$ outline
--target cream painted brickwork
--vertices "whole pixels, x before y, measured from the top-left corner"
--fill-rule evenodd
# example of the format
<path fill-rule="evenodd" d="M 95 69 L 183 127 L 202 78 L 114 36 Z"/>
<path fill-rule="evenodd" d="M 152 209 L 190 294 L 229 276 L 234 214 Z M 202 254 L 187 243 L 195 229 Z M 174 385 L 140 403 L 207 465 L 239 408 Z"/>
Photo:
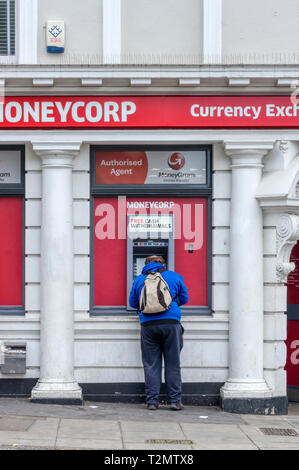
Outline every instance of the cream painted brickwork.
<path fill-rule="evenodd" d="M 224 152 L 223 146 L 216 143 L 213 147 L 213 193 L 212 197 L 213 201 L 212 214 L 212 251 L 213 255 L 212 260 L 212 309 L 216 316 L 218 312 L 224 312 L 228 315 L 229 308 L 228 303 L 229 279 L 229 237 L 230 215 L 231 179 L 231 173 L 229 163 L 229 159 Z"/>
<path fill-rule="evenodd" d="M 139 332 L 139 321 L 133 317 L 105 317 L 89 318 L 90 248 L 90 201 L 89 144 L 83 144 L 79 154 L 74 160 L 73 177 L 74 255 L 75 377 L 78 382 L 100 382 L 142 381 L 143 373 L 140 355 Z M 213 144 L 213 224 L 212 237 L 213 243 L 212 274 L 212 316 L 196 318 L 192 317 L 184 317 L 183 322 L 185 329 L 185 344 L 182 353 L 182 373 L 184 382 L 223 382 L 228 378 L 229 362 L 228 352 L 229 290 L 230 215 L 231 179 L 230 159 L 224 154 L 222 143 Z M 40 160 L 34 153 L 30 144 L 26 144 L 26 318 L 22 319 L 1 321 L 3 337 L 11 339 L 16 337 L 27 341 L 28 355 L 28 369 L 25 377 L 37 377 L 39 364 L 40 256 L 41 179 Z M 283 395 L 285 391 L 285 373 L 284 369 L 285 352 L 286 318 L 284 312 L 286 308 L 286 288 L 275 280 L 276 243 L 276 227 L 278 215 L 271 212 L 264 212 L 264 372 L 265 378 L 274 395 Z M 123 362 L 121 351 L 126 351 L 126 366 Z"/>
<path fill-rule="evenodd" d="M 126 0 L 122 5 L 122 50 L 123 60 L 128 63 L 133 63 L 137 62 L 146 63 L 183 63 L 194 62 L 196 56 L 198 60 L 202 54 L 203 32 L 203 9 L 202 0 L 185 0 L 185 2 L 178 0 L 136 0 Z"/>
<path fill-rule="evenodd" d="M 89 228 L 90 224 L 89 205 L 89 146 L 83 146 L 79 155 L 74 163 L 73 176 L 73 211 L 75 254 L 74 257 L 74 263 L 75 283 L 74 287 L 75 295 L 75 310 L 81 311 L 82 309 L 87 312 L 89 309 L 89 294 L 88 290 L 89 276 Z M 26 310 L 30 312 L 31 310 L 39 311 L 39 266 L 40 244 L 41 210 L 41 174 L 39 158 L 35 155 L 31 148 L 30 143 L 26 147 L 26 186 L 25 223 L 26 229 L 25 233 L 26 245 Z"/>
<path fill-rule="evenodd" d="M 297 26 L 299 15 L 299 5 L 297 0 L 249 0 L 223 0 L 223 32 L 222 41 L 223 59 L 224 63 L 287 63 L 295 61 L 298 63 L 298 57 L 296 45 L 299 39 L 299 35 Z"/>
<path fill-rule="evenodd" d="M 40 239 L 41 217 L 41 191 L 42 185 L 40 159 L 33 151 L 31 144 L 26 144 L 26 174 L 25 229 L 25 306 L 26 314 L 25 319 L 18 319 L 19 324 L 24 328 L 34 327 L 37 331 L 33 340 L 25 334 L 18 337 L 27 342 L 27 369 L 26 378 L 39 376 L 39 337 L 38 330 L 40 307 Z M 83 145 L 79 156 L 74 160 L 73 175 L 73 209 L 74 231 L 74 302 L 75 314 L 85 318 L 89 318 L 89 250 L 89 226 L 90 222 L 89 211 L 89 145 Z M 11 334 L 7 333 L 7 339 L 11 339 Z"/>
<path fill-rule="evenodd" d="M 133 317 L 105 317 L 89 318 L 90 250 L 89 171 L 89 144 L 83 144 L 79 155 L 74 159 L 73 178 L 74 253 L 75 351 L 75 379 L 80 382 L 97 382 L 142 381 L 143 373 L 140 355 L 139 332 L 139 321 Z M 185 329 L 185 344 L 182 353 L 182 368 L 183 380 L 187 382 L 223 382 L 228 378 L 229 363 L 228 350 L 229 290 L 230 214 L 231 180 L 230 160 L 224 153 L 223 144 L 213 144 L 213 210 L 212 307 L 213 313 L 211 317 L 183 317 Z M 38 377 L 39 356 L 40 254 L 41 173 L 39 159 L 32 150 L 31 144 L 26 144 L 26 318 L 6 322 L 3 334 L 5 338 L 17 337 L 27 342 L 28 354 L 28 368 L 26 377 Z M 284 312 L 286 308 L 286 288 L 276 282 L 275 275 L 277 214 L 266 212 L 264 216 L 264 369 L 265 379 L 275 395 L 283 395 L 285 391 L 285 373 L 284 369 L 285 352 L 286 318 Z M 126 367 L 122 362 L 120 351 L 126 351 Z"/>
<path fill-rule="evenodd" d="M 241 64 L 245 63 L 260 64 L 298 64 L 298 55 L 295 45 L 298 39 L 297 25 L 299 13 L 298 0 L 254 0 L 250 2 L 243 0 L 170 0 L 88 0 L 84 2 L 77 0 L 53 0 L 49 2 L 45 0 L 25 0 L 29 5 L 27 9 L 19 8 L 17 14 L 18 19 L 17 26 L 21 33 L 17 37 L 17 57 L 0 57 L 1 63 L 38 64 L 71 64 L 84 65 L 109 63 L 136 64 L 199 64 L 206 63 Z M 64 54 L 49 54 L 46 50 L 46 22 L 50 20 L 64 20 L 66 27 L 66 42 Z M 240 77 L 230 83 L 241 87 Z"/>
<path fill-rule="evenodd" d="M 111 6 L 112 0 L 51 0 L 30 0 L 31 10 L 34 14 L 34 5 L 38 3 L 38 15 L 26 13 L 23 30 L 31 31 L 14 61 L 22 66 L 4 67 L 1 73 L 1 83 L 11 95 L 85 95 L 160 94 L 164 95 L 237 94 L 266 94 L 289 93 L 293 80 L 299 77 L 297 51 L 293 49 L 298 42 L 298 0 L 251 0 L 185 0 L 120 0 L 119 17 L 112 21 L 108 33 L 103 26 L 103 3 Z M 123 133 L 116 130 L 43 132 L 41 129 L 0 131 L 1 144 L 26 142 L 25 261 L 25 317 L 0 317 L 0 340 L 18 340 L 27 342 L 27 373 L 22 378 L 38 377 L 40 373 L 41 235 L 42 183 L 40 158 L 34 153 L 31 142 L 59 142 L 67 144 L 74 141 L 81 143 L 80 153 L 73 160 L 73 194 L 75 377 L 78 382 L 144 382 L 140 351 L 140 327 L 138 319 L 132 316 L 113 316 L 89 317 L 90 291 L 90 144 L 153 144 L 162 145 L 210 143 L 213 147 L 212 246 L 212 316 L 183 317 L 185 333 L 182 355 L 183 382 L 226 382 L 235 356 L 229 357 L 230 300 L 231 295 L 236 301 L 236 292 L 231 289 L 230 254 L 234 249 L 230 239 L 232 183 L 231 158 L 225 154 L 223 143 L 238 141 L 243 155 L 249 154 L 256 142 L 262 146 L 274 143 L 274 149 L 263 158 L 263 174 L 287 169 L 299 151 L 296 131 L 276 129 L 260 130 L 197 129 L 148 131 L 134 130 Z M 286 375 L 284 368 L 286 353 L 286 287 L 277 277 L 277 226 L 280 215 L 285 209 L 263 207 L 263 280 L 263 317 L 263 330 L 249 332 L 257 340 L 264 377 L 273 396 L 284 396 L 286 392 Z M 66 51 L 64 55 L 47 54 L 45 42 L 45 23 L 52 19 L 63 19 L 66 25 Z M 204 32 L 213 31 L 221 19 L 222 2 L 222 40 L 207 45 Z M 217 50 L 217 65 L 196 66 L 212 50 Z M 103 64 L 103 54 L 118 51 L 113 68 L 106 60 L 104 67 L 91 64 Z M 233 318 L 242 331 L 242 323 L 237 315 Z M 242 169 L 244 186 L 249 173 Z M 103 45 L 108 36 L 116 41 Z M 220 65 L 221 48 L 224 65 Z M 291 65 L 275 66 L 276 62 Z M 242 258 L 237 268 L 242 269 Z M 254 65 L 243 66 L 246 61 Z M 213 10 L 212 4 L 219 6 Z"/>
<path fill-rule="evenodd" d="M 264 213 L 264 372 L 266 381 L 273 391 L 275 395 L 280 396 L 286 394 L 286 372 L 284 369 L 286 358 L 286 350 L 285 341 L 287 337 L 287 318 L 285 312 L 287 308 L 286 302 L 287 294 L 287 288 L 283 285 L 278 283 L 276 275 L 277 251 L 277 243 L 276 226 L 278 218 L 278 214 L 268 213 Z"/>
<path fill-rule="evenodd" d="M 88 285 L 82 283 L 75 286 L 76 323 L 75 364 L 75 374 L 78 382 L 98 382 L 100 377 L 100 382 L 134 382 L 143 381 L 143 370 L 141 362 L 139 332 L 140 328 L 138 319 L 131 317 L 115 318 L 107 317 L 87 318 L 88 312 L 89 294 Z M 182 354 L 182 370 L 183 380 L 187 382 L 225 382 L 228 371 L 228 306 L 227 302 L 228 292 L 226 259 L 218 257 L 219 264 L 225 260 L 222 275 L 224 280 L 218 279 L 213 287 L 214 295 L 213 317 L 184 317 L 182 321 L 185 328 L 185 339 Z M 225 199 L 229 193 L 229 177 L 217 189 L 219 199 Z M 87 243 L 84 233 L 84 227 L 78 228 L 75 233 L 81 233 L 83 244 Z M 216 205 L 216 217 L 220 220 L 221 205 Z M 86 318 L 83 330 L 81 321 Z M 225 220 L 225 226 L 229 226 L 229 220 Z M 81 158 L 77 158 L 78 165 Z M 217 162 L 217 167 L 222 166 Z M 85 208 L 85 218 L 87 213 Z"/>
<path fill-rule="evenodd" d="M 100 58 L 102 54 L 102 13 L 101 0 L 86 0 L 82 1 L 64 0 L 51 0 L 51 2 L 44 0 L 38 0 L 38 41 L 37 62 L 40 64 L 58 64 L 62 63 L 71 64 L 78 64 L 101 63 Z M 49 54 L 46 50 L 46 32 L 45 25 L 48 20 L 65 20 L 66 35 L 65 54 Z"/>
<path fill-rule="evenodd" d="M 286 372 L 284 369 L 286 358 L 286 349 L 285 342 L 287 335 L 287 318 L 285 312 L 287 308 L 286 301 L 287 293 L 287 289 L 284 285 L 277 283 L 276 272 L 277 255 L 276 238 L 276 231 L 277 215 L 270 213 L 264 213 L 264 373 L 266 381 L 273 391 L 275 396 L 283 396 L 286 392 Z"/>

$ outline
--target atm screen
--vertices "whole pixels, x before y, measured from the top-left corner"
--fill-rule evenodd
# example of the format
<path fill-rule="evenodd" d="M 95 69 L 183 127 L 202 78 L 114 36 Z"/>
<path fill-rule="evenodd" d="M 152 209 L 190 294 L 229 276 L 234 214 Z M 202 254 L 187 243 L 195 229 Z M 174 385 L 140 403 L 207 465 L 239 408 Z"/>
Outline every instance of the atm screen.
<path fill-rule="evenodd" d="M 143 267 L 144 267 L 147 256 L 154 255 L 162 256 L 166 263 L 167 268 L 168 266 L 168 240 L 154 240 L 142 239 L 138 239 L 133 241 L 133 276 L 134 278 L 141 274 Z"/>

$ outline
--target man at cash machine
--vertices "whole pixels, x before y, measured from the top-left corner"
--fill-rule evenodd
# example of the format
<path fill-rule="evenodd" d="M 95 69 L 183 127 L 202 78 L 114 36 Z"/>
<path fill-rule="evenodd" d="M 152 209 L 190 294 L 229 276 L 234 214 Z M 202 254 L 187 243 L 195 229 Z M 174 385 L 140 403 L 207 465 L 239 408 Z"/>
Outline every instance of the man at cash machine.
<path fill-rule="evenodd" d="M 184 330 L 180 322 L 181 318 L 181 311 L 179 306 L 187 303 L 189 299 L 188 293 L 182 276 L 175 272 L 166 269 L 164 257 L 153 255 L 147 257 L 141 274 L 135 278 L 132 287 L 129 298 L 129 302 L 131 307 L 138 310 L 141 326 L 141 347 L 145 378 L 145 388 L 147 408 L 151 410 L 158 410 L 162 367 L 162 353 L 164 357 L 165 371 L 165 380 L 170 403 L 171 410 L 182 410 L 183 408 L 181 401 L 182 386 L 180 364 L 180 353 L 183 346 L 183 334 Z M 153 314 L 142 313 L 140 306 L 140 300 L 145 280 L 149 273 L 154 273 L 159 272 L 167 284 L 171 295 L 169 308 L 161 312 Z"/>

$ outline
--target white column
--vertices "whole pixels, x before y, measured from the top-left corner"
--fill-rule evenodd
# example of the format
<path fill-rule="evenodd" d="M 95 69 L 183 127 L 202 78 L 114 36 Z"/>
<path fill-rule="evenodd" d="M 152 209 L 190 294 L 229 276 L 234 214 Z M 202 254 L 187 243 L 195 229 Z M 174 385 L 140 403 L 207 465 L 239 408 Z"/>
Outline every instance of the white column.
<path fill-rule="evenodd" d="M 204 63 L 208 64 L 217 63 L 221 63 L 222 53 L 222 0 L 203 0 L 203 51 Z"/>
<path fill-rule="evenodd" d="M 103 62 L 108 64 L 115 63 L 120 63 L 121 55 L 121 0 L 102 0 L 102 20 L 103 24 L 102 31 L 103 55 Z"/>
<path fill-rule="evenodd" d="M 41 305 L 40 336 L 40 377 L 37 385 L 33 388 L 31 397 L 32 401 L 59 403 L 82 403 L 82 392 L 74 377 L 74 333 L 73 302 L 73 232 L 72 177 L 73 159 L 79 152 L 80 144 L 33 143 L 33 148 L 42 160 L 42 213 L 41 236 Z"/>
<path fill-rule="evenodd" d="M 22 0 L 17 3 L 17 24 L 18 26 L 16 31 L 17 37 L 17 44 L 18 64 L 37 64 L 37 42 L 38 20 L 38 0 Z"/>
<path fill-rule="evenodd" d="M 262 158 L 273 146 L 273 142 L 253 143 L 225 142 L 226 154 L 232 158 L 232 186 L 231 209 L 230 244 L 230 327 L 229 334 L 230 356 L 230 369 L 229 378 L 221 390 L 222 400 L 238 398 L 235 402 L 238 409 L 234 409 L 234 404 L 230 404 L 230 411 L 242 411 L 242 406 L 249 406 L 250 399 L 265 398 L 272 395 L 263 377 L 263 220 L 262 211 L 256 198 L 256 193 L 262 174 Z M 247 403 L 242 405 L 242 399 Z"/>

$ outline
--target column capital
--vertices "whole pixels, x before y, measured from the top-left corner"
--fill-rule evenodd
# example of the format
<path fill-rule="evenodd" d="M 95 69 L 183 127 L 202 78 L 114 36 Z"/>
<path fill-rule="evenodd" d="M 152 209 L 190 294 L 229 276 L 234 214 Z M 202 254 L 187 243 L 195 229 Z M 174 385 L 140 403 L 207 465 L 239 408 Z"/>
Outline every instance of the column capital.
<path fill-rule="evenodd" d="M 62 142 L 56 141 L 52 142 L 48 141 L 31 141 L 33 149 L 37 155 L 41 158 L 42 162 L 42 167 L 72 167 L 73 163 L 72 164 L 73 158 L 77 156 L 80 150 L 81 145 L 82 141 L 66 142 Z"/>
<path fill-rule="evenodd" d="M 258 141 L 254 140 L 225 140 L 223 144 L 226 155 L 231 158 L 232 162 L 231 168 L 263 168 L 262 162 L 263 158 L 269 151 L 273 149 L 275 141 L 269 140 Z"/>
<path fill-rule="evenodd" d="M 53 155 L 62 156 L 66 155 L 75 156 L 79 153 L 82 142 L 80 141 L 66 141 L 68 142 L 62 141 L 63 142 L 55 141 L 30 141 L 36 154 L 42 158 L 46 156 Z"/>
<path fill-rule="evenodd" d="M 273 149 L 276 140 L 249 141 L 251 140 L 228 140 L 223 142 L 224 147 L 226 155 L 232 159 L 232 167 L 262 167 L 262 159 L 269 151 Z"/>
<path fill-rule="evenodd" d="M 231 139 L 223 141 L 224 148 L 227 155 L 234 154 L 238 152 L 243 153 L 250 153 L 254 152 L 259 153 L 266 153 L 272 149 L 275 143 L 275 140 L 234 140 Z"/>

